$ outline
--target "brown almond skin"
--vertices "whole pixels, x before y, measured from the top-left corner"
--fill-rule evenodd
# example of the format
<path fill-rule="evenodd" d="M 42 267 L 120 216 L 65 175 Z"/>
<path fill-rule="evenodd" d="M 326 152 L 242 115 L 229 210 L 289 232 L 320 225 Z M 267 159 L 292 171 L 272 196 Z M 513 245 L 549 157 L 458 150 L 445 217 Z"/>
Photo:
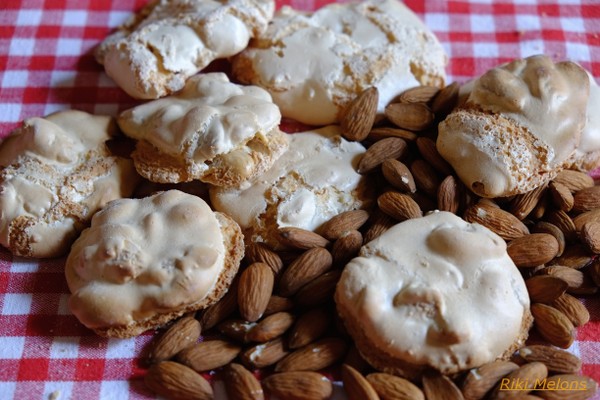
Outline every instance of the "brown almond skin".
<path fill-rule="evenodd" d="M 561 312 L 553 307 L 538 303 L 531 304 L 531 312 L 534 318 L 534 324 L 539 332 L 549 343 L 561 348 L 567 349 L 573 343 L 574 337 L 574 330 L 575 328 L 570 320 Z"/>
<path fill-rule="evenodd" d="M 563 211 L 568 212 L 573 208 L 574 202 L 574 198 L 569 188 L 557 182 L 551 182 L 548 186 L 549 190 L 554 206 L 558 209 Z"/>
<path fill-rule="evenodd" d="M 274 284 L 274 277 L 272 269 L 265 263 L 258 262 L 250 265 L 240 275 L 237 300 L 240 313 L 245 320 L 253 322 L 262 317 L 266 308 L 272 293 Z"/>
<path fill-rule="evenodd" d="M 314 341 L 325 334 L 330 325 L 332 317 L 330 313 L 320 306 L 303 314 L 299 317 L 290 331 L 288 337 L 288 347 L 291 349 L 296 349 L 306 345 Z"/>
<path fill-rule="evenodd" d="M 439 93 L 435 96 L 432 102 L 431 108 L 434 113 L 439 120 L 443 119 L 454 108 L 458 101 L 460 85 L 456 82 L 454 82 L 449 85 L 441 89 Z"/>
<path fill-rule="evenodd" d="M 423 215 L 420 207 L 411 197 L 405 194 L 396 192 L 389 191 L 382 194 L 377 198 L 377 203 L 381 211 L 398 221 L 403 221 L 408 219 L 421 217 Z"/>
<path fill-rule="evenodd" d="M 437 194 L 437 206 L 440 211 L 447 211 L 456 214 L 460 207 L 460 192 L 459 185 L 456 179 L 453 175 L 448 175 L 441 183 L 438 189 Z"/>
<path fill-rule="evenodd" d="M 593 187 L 582 189 L 575 193 L 574 198 L 573 210 L 579 212 L 584 212 L 589 211 L 600 208 L 600 186 L 593 186 Z"/>
<path fill-rule="evenodd" d="M 294 322 L 295 317 L 291 313 L 285 312 L 279 312 L 266 317 L 261 320 L 253 327 L 249 331 L 246 336 L 247 340 L 257 342 L 266 342 L 282 335 L 291 327 Z"/>
<path fill-rule="evenodd" d="M 347 344 L 345 340 L 338 338 L 324 338 L 295 350 L 277 363 L 275 367 L 275 372 L 302 371 L 317 371 L 332 365 L 339 360 L 345 355 L 347 348 Z"/>
<path fill-rule="evenodd" d="M 237 298 L 239 278 L 234 279 L 227 292 L 219 301 L 205 310 L 200 318 L 200 324 L 203 330 L 209 330 L 230 316 L 237 308 Z"/>
<path fill-rule="evenodd" d="M 325 303 L 331 300 L 342 271 L 339 268 L 325 273 L 303 286 L 296 294 L 294 297 L 295 304 L 305 307 L 311 307 Z"/>
<path fill-rule="evenodd" d="M 568 284 L 562 279 L 548 275 L 536 275 L 526 280 L 525 282 L 531 301 L 531 302 L 549 304 L 562 295 L 568 289 Z"/>
<path fill-rule="evenodd" d="M 523 365 L 500 380 L 500 382 L 489 397 L 491 400 L 511 398 L 520 394 L 526 394 L 530 392 L 534 389 L 536 382 L 542 381 L 544 379 L 548 376 L 548 370 L 544 363 L 538 362 L 532 362 Z M 511 384 L 515 384 L 517 382 L 521 383 L 516 391 L 511 388 Z"/>
<path fill-rule="evenodd" d="M 417 187 L 421 191 L 432 197 L 436 197 L 438 188 L 441 184 L 441 180 L 438 176 L 436 171 L 426 160 L 418 159 L 411 164 L 410 168 Z"/>
<path fill-rule="evenodd" d="M 271 375 L 262 380 L 262 384 L 266 391 L 273 396 L 277 396 L 278 398 L 288 400 L 324 400 L 331 397 L 333 390 L 332 384 L 326 377 L 319 373 L 310 371 L 294 371 L 292 372 L 284 372 Z"/>
<path fill-rule="evenodd" d="M 349 231 L 335 241 L 331 249 L 334 265 L 343 267 L 349 261 L 357 255 L 363 243 L 363 237 L 359 230 L 352 230 L 354 231 Z"/>
<path fill-rule="evenodd" d="M 196 372 L 182 364 L 171 361 L 163 361 L 152 365 L 143 379 L 147 387 L 154 392 L 169 399 L 180 400 L 213 400 L 213 391 L 209 382 Z"/>
<path fill-rule="evenodd" d="M 507 252 L 517 267 L 535 267 L 546 263 L 555 258 L 559 250 L 559 244 L 555 237 L 549 234 L 543 233 L 533 233 L 510 241 L 507 246 Z"/>
<path fill-rule="evenodd" d="M 583 172 L 572 170 L 561 170 L 558 174 L 553 180 L 553 182 L 559 183 L 565 186 L 573 193 L 577 192 L 583 189 L 593 187 L 594 185 L 594 179 L 587 174 Z"/>
<path fill-rule="evenodd" d="M 412 131 L 421 131 L 427 129 L 432 124 L 435 119 L 435 115 L 427 105 L 422 103 L 391 103 L 386 107 L 384 112 L 386 116 L 392 123 L 400 128 Z"/>
<path fill-rule="evenodd" d="M 415 385 L 406 379 L 386 373 L 380 373 L 378 372 L 367 375 L 366 378 L 375 390 L 382 400 L 425 400 L 425 397 L 422 391 Z"/>
<path fill-rule="evenodd" d="M 478 400 L 484 398 L 485 394 L 492 390 L 500 380 L 500 379 L 519 368 L 519 366 L 512 362 L 499 360 L 485 364 L 478 368 L 470 370 L 463 382 L 461 389 L 465 400 Z"/>
<path fill-rule="evenodd" d="M 303 286 L 312 280 L 326 272 L 332 267 L 333 261 L 331 253 L 327 250 L 321 247 L 317 247 L 308 250 L 303 253 L 290 264 L 282 273 L 279 283 L 279 294 L 285 297 L 293 295 Z"/>
<path fill-rule="evenodd" d="M 408 89 L 400 94 L 397 98 L 400 102 L 409 103 L 429 103 L 439 93 L 440 89 L 434 86 L 418 86 Z"/>
<path fill-rule="evenodd" d="M 533 211 L 540 201 L 546 191 L 546 185 L 543 185 L 526 193 L 516 195 L 510 203 L 509 212 L 516 216 L 520 220 L 524 219 Z"/>
<path fill-rule="evenodd" d="M 387 182 L 400 191 L 404 193 L 413 193 L 417 190 L 415 181 L 411 171 L 405 164 L 398 160 L 390 158 L 382 163 L 381 167 L 383 175 Z"/>
<path fill-rule="evenodd" d="M 534 394 L 545 400 L 583 400 L 591 398 L 597 392 L 598 388 L 597 382 L 590 378 L 585 376 L 570 374 L 560 374 L 549 377 L 545 380 L 545 388 L 553 388 L 553 390 L 535 391 Z M 560 383 L 566 384 L 566 389 L 561 389 Z"/>
<path fill-rule="evenodd" d="M 407 146 L 406 141 L 400 138 L 392 137 L 382 139 L 376 142 L 369 147 L 359 162 L 357 170 L 358 174 L 364 174 L 370 172 L 383 163 L 386 159 L 399 159 L 406 152 Z"/>
<path fill-rule="evenodd" d="M 240 355 L 240 359 L 245 366 L 249 368 L 256 369 L 264 368 L 272 365 L 276 363 L 288 354 L 289 352 L 282 338 L 280 337 L 265 343 L 261 344 L 245 349 Z"/>
<path fill-rule="evenodd" d="M 572 373 L 574 374 L 580 371 L 582 364 L 581 360 L 576 356 L 570 352 L 547 345 L 532 345 L 521 348 L 517 353 L 519 357 L 528 362 L 541 362 L 545 364 L 549 371 L 556 373 L 560 373 L 567 374 Z"/>
<path fill-rule="evenodd" d="M 270 298 L 264 313 L 263 317 L 279 312 L 283 311 L 287 311 L 291 310 L 294 306 L 294 302 L 289 298 L 276 295 L 272 295 Z"/>
<path fill-rule="evenodd" d="M 264 395 L 263 390 L 261 385 L 257 378 L 248 370 L 240 364 L 236 363 L 231 363 L 225 368 L 224 373 L 225 388 L 229 400 L 264 400 Z"/>
<path fill-rule="evenodd" d="M 173 357 L 182 350 L 192 345 L 198 341 L 201 333 L 201 327 L 199 321 L 191 316 L 187 316 L 180 319 L 173 324 L 154 344 L 153 349 L 149 355 L 149 359 L 151 363 L 167 360 Z"/>
<path fill-rule="evenodd" d="M 278 254 L 270 248 L 265 243 L 259 242 L 252 242 L 247 245 L 245 251 L 245 256 L 249 263 L 250 264 L 257 262 L 262 262 L 268 265 L 272 269 L 274 274 L 276 275 L 282 270 L 283 266 L 283 262 Z"/>
<path fill-rule="evenodd" d="M 320 232 L 322 236 L 329 240 L 335 240 L 339 238 L 349 231 L 357 230 L 369 219 L 369 213 L 364 210 L 348 210 L 350 211 L 343 212 L 333 217 L 322 225 L 320 229 Z"/>
<path fill-rule="evenodd" d="M 460 390 L 451 379 L 443 375 L 437 371 L 432 370 L 425 373 L 422 379 L 423 390 L 427 399 L 428 400 L 464 400 L 464 396 Z"/>
<path fill-rule="evenodd" d="M 591 252 L 596 254 L 600 254 L 600 220 L 586 222 L 582 227 L 580 231 L 580 235 L 583 243 L 588 247 Z"/>
<path fill-rule="evenodd" d="M 516 217 L 510 213 L 484 201 L 479 202 L 467 208 L 463 217 L 467 222 L 478 223 L 488 228 L 507 241 L 521 237 L 529 233 L 528 228 Z"/>
<path fill-rule="evenodd" d="M 445 161 L 439 153 L 436 146 L 435 141 L 428 137 L 422 136 L 417 138 L 415 142 L 420 153 L 423 158 L 438 172 L 445 176 L 450 175 L 454 173 L 453 169 L 447 161 Z"/>
<path fill-rule="evenodd" d="M 241 350 L 241 346 L 222 340 L 209 340 L 197 344 L 184 350 L 177 355 L 177 360 L 187 366 L 198 372 L 209 371 L 226 365 L 236 358 Z"/>
<path fill-rule="evenodd" d="M 562 255 L 565 249 L 566 245 L 566 241 L 563 232 L 555 225 L 545 221 L 538 221 L 534 226 L 531 233 L 547 233 L 553 235 L 557 241 L 559 245 L 559 250 L 557 254 L 557 257 Z"/>
<path fill-rule="evenodd" d="M 380 400 L 379 396 L 369 382 L 362 374 L 352 367 L 346 364 L 342 364 L 342 379 L 345 392 L 349 400 Z"/>
<path fill-rule="evenodd" d="M 342 136 L 347 139 L 353 141 L 362 141 L 367 137 L 375 121 L 379 96 L 377 87 L 370 87 L 359 94 L 345 109 L 340 124 L 342 132 Z"/>
<path fill-rule="evenodd" d="M 573 324 L 576 327 L 582 326 L 588 323 L 590 319 L 590 314 L 588 310 L 581 301 L 567 293 L 565 293 L 550 303 L 550 305 L 565 314 Z"/>
<path fill-rule="evenodd" d="M 319 247 L 326 247 L 329 243 L 329 241 L 317 233 L 305 229 L 293 227 L 285 227 L 283 228 L 279 228 L 279 240 L 282 244 L 292 248 L 304 250 Z"/>

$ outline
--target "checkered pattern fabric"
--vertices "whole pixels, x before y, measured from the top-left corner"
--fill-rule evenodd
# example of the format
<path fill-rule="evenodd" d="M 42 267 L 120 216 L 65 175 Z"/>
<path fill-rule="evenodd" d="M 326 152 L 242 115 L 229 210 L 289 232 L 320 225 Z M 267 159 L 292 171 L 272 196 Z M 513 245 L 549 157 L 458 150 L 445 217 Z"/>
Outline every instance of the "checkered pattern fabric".
<path fill-rule="evenodd" d="M 37 261 L 13 257 L 5 250 L 0 250 L 0 399 L 47 399 L 51 396 L 62 399 L 132 399 L 153 398 L 142 382 L 144 370 L 139 357 L 151 339 L 151 332 L 130 340 L 102 339 L 81 326 L 67 308 L 68 291 L 63 274 L 64 260 Z M 144 0 L 1 0 L 0 5 L 0 136 L 4 137 L 25 118 L 44 115 L 62 109 L 74 108 L 94 113 L 114 115 L 136 103 L 115 85 L 93 58 L 92 49 L 110 32 L 144 4 Z M 544 52 L 556 59 L 569 59 L 579 62 L 596 77 L 600 78 L 600 1 L 590 0 L 406 0 L 407 5 L 415 11 L 438 36 L 450 57 L 448 69 L 449 80 L 465 81 L 502 62 Z M 577 340 L 570 350 L 583 359 L 583 372 L 600 382 L 600 301 L 597 297 L 583 299 L 591 312 L 592 321 L 577 332 Z M 327 4 L 331 0 L 290 0 L 277 3 L 308 10 Z"/>

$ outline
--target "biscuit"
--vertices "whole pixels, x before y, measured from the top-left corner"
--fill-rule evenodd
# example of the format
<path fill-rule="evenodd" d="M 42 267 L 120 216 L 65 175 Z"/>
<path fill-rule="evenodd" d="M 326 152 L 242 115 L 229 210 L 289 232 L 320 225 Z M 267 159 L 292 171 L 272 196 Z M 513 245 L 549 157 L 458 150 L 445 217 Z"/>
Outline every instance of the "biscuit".
<path fill-rule="evenodd" d="M 57 257 L 66 253 L 78 234 L 89 222 L 93 214 L 109 201 L 131 195 L 139 179 L 131 160 L 112 155 L 105 142 L 117 135 L 118 129 L 113 118 L 106 116 L 96 116 L 80 111 L 71 110 L 54 113 L 43 118 L 36 117 L 25 120 L 22 126 L 13 131 L 0 145 L 0 208 L 2 212 L 0 219 L 0 243 L 15 255 L 40 258 Z"/>
<path fill-rule="evenodd" d="M 256 36 L 265 30 L 274 13 L 275 2 L 271 0 L 154 0 L 142 9 L 138 15 L 105 39 L 95 50 L 95 55 L 98 62 L 104 65 L 106 73 L 126 92 L 132 97 L 140 99 L 155 99 L 172 93 L 181 89 L 187 79 L 208 65 L 213 60 L 232 56 L 245 48 L 251 38 Z"/>
<path fill-rule="evenodd" d="M 450 163 L 466 186 L 478 195 L 484 197 L 504 197 L 530 191 L 554 178 L 567 164 L 579 145 L 586 120 L 586 110 L 589 94 L 589 79 L 584 69 L 572 62 L 553 63 L 549 57 L 540 55 L 518 60 L 502 65 L 487 72 L 475 81 L 466 102 L 438 125 L 437 150 Z"/>
<path fill-rule="evenodd" d="M 362 91 L 375 85 L 379 92 L 378 112 L 383 113 L 384 107 L 395 97 L 406 89 L 419 85 L 444 86 L 447 56 L 438 40 L 410 9 L 397 0 L 371 0 L 362 2 L 327 5 L 312 13 L 303 12 L 284 7 L 277 13 L 265 33 L 250 43 L 249 47 L 232 60 L 232 74 L 242 82 L 261 86 L 268 90 L 284 116 L 311 125 L 325 125 L 339 122 L 341 114 L 348 103 Z"/>
<path fill-rule="evenodd" d="M 360 143 L 347 141 L 340 136 L 341 132 L 339 126 L 329 126 L 316 130 L 296 133 L 289 135 L 289 149 L 263 174 L 246 182 L 238 188 L 226 188 L 210 187 L 209 192 L 212 205 L 216 210 L 226 213 L 239 223 L 242 228 L 247 241 L 255 241 L 264 242 L 275 248 L 280 248 L 278 230 L 282 227 L 297 227 L 310 230 L 315 230 L 332 217 L 344 211 L 368 207 L 372 199 L 373 192 L 367 178 L 356 172 L 356 165 L 366 150 Z"/>
<path fill-rule="evenodd" d="M 123 338 L 138 335 L 147 330 L 161 326 L 185 313 L 205 308 L 219 300 L 226 292 L 239 267 L 244 252 L 243 237 L 239 226 L 230 218 L 223 214 L 213 212 L 203 199 L 175 190 L 170 190 L 141 199 L 122 199 L 111 202 L 93 217 L 91 227 L 85 230 L 74 244 L 66 262 L 66 276 L 70 291 L 69 307 L 75 316 L 86 326 L 102 336 Z"/>
<path fill-rule="evenodd" d="M 397 224 L 361 248 L 359 255 L 346 265 L 336 289 L 335 298 L 337 310 L 362 356 L 377 369 L 418 381 L 425 369 L 432 368 L 449 375 L 475 367 L 499 358 L 507 358 L 525 343 L 532 320 L 529 308 L 530 302 L 523 278 L 507 253 L 505 240 L 479 224 L 470 224 L 450 212 L 434 212 L 424 217 L 413 219 Z"/>
<path fill-rule="evenodd" d="M 151 181 L 161 183 L 174 183 L 198 180 L 220 186 L 233 186 L 265 171 L 287 147 L 287 137 L 278 127 L 281 117 L 279 110 L 265 90 L 254 86 L 243 86 L 231 83 L 223 72 L 196 75 L 189 79 L 183 90 L 174 95 L 146 103 L 125 111 L 118 117 L 118 124 L 126 135 L 138 141 L 132 155 L 137 171 Z"/>

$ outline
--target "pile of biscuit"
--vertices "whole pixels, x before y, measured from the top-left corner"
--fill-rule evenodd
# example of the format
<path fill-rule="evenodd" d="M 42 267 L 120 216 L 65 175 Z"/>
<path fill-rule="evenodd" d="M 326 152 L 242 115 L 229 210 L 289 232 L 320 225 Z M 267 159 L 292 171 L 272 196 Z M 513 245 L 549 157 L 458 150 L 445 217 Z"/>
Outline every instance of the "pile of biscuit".
<path fill-rule="evenodd" d="M 323 370 L 344 361 L 344 383 L 350 398 L 392 398 L 399 387 L 409 388 L 405 398 L 424 398 L 421 389 L 408 381 L 419 382 L 430 400 L 439 386 L 465 398 L 502 395 L 495 386 L 501 377 L 535 370 L 538 381 L 562 375 L 587 387 L 586 397 L 597 390 L 594 381 L 577 375 L 579 362 L 563 351 L 523 347 L 533 324 L 548 343 L 565 349 L 572 343 L 574 326 L 586 323 L 585 307 L 569 294 L 596 294 L 600 280 L 600 190 L 586 173 L 600 166 L 600 90 L 591 75 L 575 63 L 538 55 L 501 65 L 462 86 L 445 84 L 446 55 L 437 39 L 413 13 L 397 0 L 381 0 L 329 5 L 310 13 L 284 7 L 276 12 L 273 0 L 164 0 L 152 2 L 98 46 L 96 56 L 111 78 L 140 104 L 114 118 L 70 110 L 27 120 L 0 145 L 0 243 L 17 256 L 44 258 L 67 255 L 65 273 L 71 294 L 68 307 L 84 325 L 102 336 L 128 338 L 177 320 L 156 345 L 146 383 L 167 398 L 212 398 L 212 388 L 197 373 L 223 368 L 230 398 L 262 398 L 262 386 L 247 369 L 269 374 L 262 385 L 279 398 L 329 398 L 332 384 L 318 373 L 294 375 L 299 370 Z M 505 371 L 478 396 L 466 371 Z M 215 59 L 228 59 L 231 72 L 201 72 Z M 201 330 L 212 333 L 222 337 L 196 344 Z M 550 357 L 570 360 L 569 368 L 551 363 Z M 288 388 L 313 383 L 314 393 Z M 291 120 L 296 128 L 292 135 L 280 130 Z"/>

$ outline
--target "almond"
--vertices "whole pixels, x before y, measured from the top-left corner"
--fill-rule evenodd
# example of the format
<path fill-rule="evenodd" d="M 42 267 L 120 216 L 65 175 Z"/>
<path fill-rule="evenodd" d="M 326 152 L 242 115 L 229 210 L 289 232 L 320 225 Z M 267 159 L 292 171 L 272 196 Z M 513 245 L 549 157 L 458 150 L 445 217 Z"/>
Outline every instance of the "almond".
<path fill-rule="evenodd" d="M 181 318 L 177 321 L 155 342 L 152 350 L 149 356 L 150 362 L 154 363 L 170 359 L 183 349 L 192 345 L 198 341 L 201 333 L 200 322 L 191 316 Z"/>
<path fill-rule="evenodd" d="M 559 297 L 549 304 L 553 307 L 565 314 L 573 324 L 576 327 L 582 326 L 589 322 L 590 318 L 590 314 L 586 307 L 576 298 L 566 293 L 564 293 Z"/>
<path fill-rule="evenodd" d="M 309 307 L 325 303 L 331 300 L 337 284 L 341 275 L 341 270 L 337 269 L 328 272 L 316 278 L 302 287 L 296 294 L 293 301 L 300 306 Z"/>
<path fill-rule="evenodd" d="M 294 306 L 294 302 L 289 298 L 276 295 L 272 295 L 270 298 L 264 313 L 263 316 L 267 316 L 278 312 L 291 310 Z"/>
<path fill-rule="evenodd" d="M 583 172 L 572 170 L 561 170 L 558 174 L 553 180 L 553 182 L 562 184 L 566 187 L 573 193 L 577 192 L 583 189 L 593 187 L 594 185 L 594 180 L 587 174 Z"/>
<path fill-rule="evenodd" d="M 509 208 L 509 212 L 516 216 L 519 220 L 523 220 L 532 212 L 543 196 L 546 190 L 546 185 L 543 185 L 526 193 L 521 194 L 517 195 L 511 200 Z"/>
<path fill-rule="evenodd" d="M 333 388 L 331 382 L 324 376 L 320 373 L 308 371 L 295 371 L 278 373 L 265 377 L 262 382 L 263 386 L 271 395 L 281 399 L 290 400 L 323 400 L 328 399 L 332 396 Z"/>
<path fill-rule="evenodd" d="M 417 218 L 422 216 L 422 212 L 418 204 L 409 196 L 405 194 L 391 191 L 388 191 L 379 196 L 377 200 L 378 205 L 381 211 L 390 216 L 398 221 L 402 221 L 413 218 Z"/>
<path fill-rule="evenodd" d="M 333 259 L 334 265 L 343 266 L 351 259 L 357 255 L 363 243 L 363 236 L 358 230 L 348 231 L 348 232 L 336 240 L 333 245 L 331 251 Z"/>
<path fill-rule="evenodd" d="M 574 330 L 575 328 L 567 316 L 555 308 L 550 306 L 539 303 L 533 303 L 531 306 L 531 312 L 534 318 L 534 324 L 540 334 L 551 344 L 561 348 L 567 348 L 573 343 L 574 337 Z"/>
<path fill-rule="evenodd" d="M 587 222 L 600 220 L 600 208 L 596 209 L 582 213 L 574 217 L 573 220 L 574 225 L 577 232 L 580 232 L 583 227 Z"/>
<path fill-rule="evenodd" d="M 573 210 L 579 212 L 583 212 L 590 211 L 595 209 L 600 208 L 600 186 L 594 186 L 580 190 L 575 193 L 574 198 Z"/>
<path fill-rule="evenodd" d="M 309 344 L 325 334 L 330 325 L 331 315 L 323 308 L 316 308 L 307 312 L 300 316 L 292 328 L 288 336 L 288 347 L 291 349 L 296 349 Z"/>
<path fill-rule="evenodd" d="M 589 221 L 584 224 L 580 232 L 580 235 L 583 243 L 588 247 L 590 251 L 596 254 L 600 254 L 600 219 L 593 221 Z"/>
<path fill-rule="evenodd" d="M 595 285 L 600 286 L 600 258 L 596 258 L 591 264 L 588 271 L 591 278 L 595 284 Z"/>
<path fill-rule="evenodd" d="M 437 197 L 437 206 L 440 211 L 446 211 L 451 212 L 455 214 L 458 212 L 460 205 L 460 200 L 461 196 L 458 182 L 452 175 L 448 175 L 442 182 L 438 188 Z"/>
<path fill-rule="evenodd" d="M 460 86 L 457 82 L 453 82 L 453 83 L 443 88 L 435 97 L 432 102 L 431 108 L 437 118 L 441 120 L 444 117 L 454 108 L 458 101 L 459 97 L 459 92 Z"/>
<path fill-rule="evenodd" d="M 546 267 L 539 271 L 540 274 L 550 275 L 560 279 L 567 283 L 567 288 L 576 288 L 581 287 L 584 283 L 585 278 L 583 272 L 579 270 L 573 268 L 557 265 Z"/>
<path fill-rule="evenodd" d="M 316 247 L 306 251 L 297 258 L 283 271 L 279 284 L 279 291 L 282 296 L 289 296 L 294 294 L 303 286 L 312 280 L 329 270 L 332 266 L 333 260 L 330 252 L 321 247 Z"/>
<path fill-rule="evenodd" d="M 557 209 L 567 212 L 573 208 L 574 204 L 574 198 L 569 188 L 557 182 L 551 182 L 548 187 L 551 198 L 554 205 Z"/>
<path fill-rule="evenodd" d="M 240 353 L 241 349 L 239 345 L 223 340 L 208 340 L 197 344 L 184 350 L 177 355 L 177 360 L 187 366 L 198 372 L 207 371 L 221 367 L 231 362 Z"/>
<path fill-rule="evenodd" d="M 240 275 L 238 290 L 238 305 L 241 316 L 248 321 L 256 321 L 261 318 L 266 308 L 273 290 L 274 280 L 273 271 L 266 263 L 256 262 L 247 267 Z"/>
<path fill-rule="evenodd" d="M 463 400 L 464 396 L 458 387 L 448 377 L 443 375 L 437 371 L 431 371 L 423 375 L 422 381 L 424 392 L 427 400 Z"/>
<path fill-rule="evenodd" d="M 555 300 L 564 293 L 568 287 L 568 284 L 560 278 L 548 275 L 537 275 L 530 278 L 525 281 L 531 302 L 548 304 Z"/>
<path fill-rule="evenodd" d="M 346 393 L 349 400 L 379 400 L 378 394 L 368 381 L 362 374 L 352 367 L 346 364 L 342 364 L 342 379 L 345 393 Z"/>
<path fill-rule="evenodd" d="M 144 378 L 144 382 L 148 388 L 157 394 L 166 398 L 173 399 L 208 400 L 213 399 L 213 391 L 210 383 L 195 371 L 179 363 L 168 361 L 162 361 L 151 366 Z"/>
<path fill-rule="evenodd" d="M 566 245 L 566 241 L 563 232 L 555 225 L 545 221 L 538 221 L 534 226 L 531 233 L 545 233 L 553 235 L 557 241 L 559 246 L 559 251 L 558 249 L 557 257 L 562 255 L 565 249 Z"/>
<path fill-rule="evenodd" d="M 380 210 L 376 210 L 371 217 L 372 221 L 370 223 L 368 228 L 365 232 L 363 239 L 363 243 L 367 243 L 373 240 L 378 237 L 392 226 L 397 223 L 394 219 L 385 213 Z"/>
<path fill-rule="evenodd" d="M 444 175 L 450 175 L 454 173 L 453 169 L 447 161 L 440 155 L 438 151 L 434 140 L 428 137 L 422 136 L 417 138 L 415 142 L 420 153 L 424 160 L 425 160 L 438 172 Z"/>
<path fill-rule="evenodd" d="M 564 234 L 565 238 L 568 242 L 574 242 L 577 238 L 577 232 L 573 221 L 567 213 L 561 210 L 553 210 L 546 213 L 545 218 L 547 221 L 557 226 Z"/>
<path fill-rule="evenodd" d="M 400 128 L 412 131 L 422 131 L 431 126 L 435 118 L 435 115 L 427 105 L 422 103 L 392 103 L 385 107 L 384 113 L 390 122 Z"/>
<path fill-rule="evenodd" d="M 235 363 L 231 363 L 224 369 L 224 379 L 228 400 L 264 400 L 264 395 L 263 390 L 260 383 L 252 373 L 240 364 Z"/>
<path fill-rule="evenodd" d="M 245 320 L 239 319 L 229 319 L 222 322 L 217 325 L 217 330 L 221 333 L 230 338 L 236 341 L 244 343 L 248 341 L 247 336 L 248 332 L 257 324 L 254 322 L 249 322 Z"/>
<path fill-rule="evenodd" d="M 271 315 L 263 319 L 250 329 L 246 336 L 247 340 L 255 342 L 266 342 L 282 335 L 291 327 L 294 321 L 294 315 L 287 312 L 280 312 Z"/>
<path fill-rule="evenodd" d="M 219 301 L 203 311 L 200 321 L 201 329 L 209 330 L 225 319 L 237 309 L 237 296 L 239 279 L 234 279 L 227 292 Z"/>
<path fill-rule="evenodd" d="M 298 371 L 317 371 L 332 365 L 341 359 L 344 355 L 347 348 L 347 344 L 343 339 L 337 338 L 324 338 L 295 350 L 277 363 L 275 367 L 275 372 Z"/>
<path fill-rule="evenodd" d="M 280 243 L 292 248 L 304 250 L 317 247 L 326 247 L 329 243 L 329 241 L 317 233 L 305 229 L 294 227 L 284 227 L 278 229 Z"/>
<path fill-rule="evenodd" d="M 594 380 L 589 377 L 571 374 L 561 374 L 549 377 L 543 382 L 543 386 L 538 389 L 545 389 L 534 392 L 534 394 L 546 400 L 583 400 L 591 398 L 597 392 L 598 384 Z"/>
<path fill-rule="evenodd" d="M 593 254 L 592 254 L 587 246 L 583 244 L 573 244 L 565 248 L 564 252 L 549 263 L 551 265 L 558 265 L 568 267 L 574 269 L 581 269 L 590 264 L 593 258 Z"/>
<path fill-rule="evenodd" d="M 544 363 L 538 362 L 531 362 L 520 367 L 503 378 L 500 381 L 490 396 L 490 399 L 500 399 L 511 398 L 517 395 L 525 394 L 533 390 L 537 382 L 539 382 L 546 378 L 548 374 L 548 370 Z"/>
<path fill-rule="evenodd" d="M 466 221 L 473 223 L 478 223 L 488 228 L 507 241 L 521 237 L 529 233 L 528 228 L 516 217 L 510 213 L 486 202 L 481 201 L 467 208 L 463 216 Z"/>
<path fill-rule="evenodd" d="M 367 173 L 373 170 L 380 165 L 387 159 L 396 159 L 401 157 L 405 153 L 407 146 L 406 141 L 400 138 L 390 137 L 377 141 L 369 147 L 360 160 L 358 165 L 357 172 L 361 174 Z"/>
<path fill-rule="evenodd" d="M 246 349 L 240 354 L 240 358 L 245 365 L 250 368 L 257 369 L 264 368 L 275 364 L 289 353 L 282 338 L 277 338 L 275 339 Z"/>
<path fill-rule="evenodd" d="M 403 163 L 395 159 L 387 159 L 382 164 L 382 173 L 387 182 L 400 191 L 406 193 L 414 193 L 416 190 L 416 185 L 412 174 L 407 166 Z"/>
<path fill-rule="evenodd" d="M 408 141 L 414 141 L 417 137 L 416 133 L 406 130 L 397 128 L 387 127 L 379 127 L 371 130 L 367 138 L 372 141 L 378 141 L 387 138 L 393 137 L 402 139 Z"/>
<path fill-rule="evenodd" d="M 367 375 L 366 379 L 370 383 L 382 400 L 425 400 L 425 397 L 422 391 L 415 385 L 409 381 L 403 378 L 386 373 L 377 372 Z"/>
<path fill-rule="evenodd" d="M 440 90 L 438 87 L 430 86 L 416 86 L 405 91 L 401 93 L 398 97 L 398 102 L 409 103 L 429 103 L 438 94 Z"/>
<path fill-rule="evenodd" d="M 333 217 L 322 225 L 320 229 L 320 232 L 322 236 L 329 240 L 334 240 L 339 238 L 347 232 L 350 231 L 357 230 L 369 219 L 369 213 L 364 210 L 352 210 L 343 212 Z"/>
<path fill-rule="evenodd" d="M 558 252 L 559 246 L 557 241 L 554 236 L 544 233 L 533 233 L 514 239 L 507 244 L 507 252 L 517 267 L 535 267 L 546 263 L 554 259 Z"/>
<path fill-rule="evenodd" d="M 342 131 L 342 136 L 348 140 L 353 141 L 362 141 L 367 137 L 374 123 L 376 117 L 379 98 L 378 88 L 371 87 L 358 94 L 348 105 L 345 109 L 340 122 L 340 126 Z"/>
<path fill-rule="evenodd" d="M 246 245 L 245 256 L 249 264 L 257 262 L 261 262 L 267 264 L 272 270 L 275 275 L 279 273 L 283 267 L 283 263 L 280 256 L 274 251 L 265 244 L 266 243 L 259 242 L 251 242 Z"/>
<path fill-rule="evenodd" d="M 546 345 L 532 345 L 521 348 L 518 352 L 518 356 L 527 362 L 541 362 L 545 364 L 548 370 L 554 373 L 577 373 L 581 369 L 582 363 L 580 359 L 570 352 Z"/>
<path fill-rule="evenodd" d="M 485 364 L 475 369 L 471 369 L 466 376 L 463 382 L 461 389 L 464 396 L 465 400 L 480 400 L 493 388 L 497 385 L 500 379 L 511 373 L 519 368 L 519 366 L 512 362 L 499 360 Z"/>
<path fill-rule="evenodd" d="M 441 181 L 437 174 L 435 169 L 427 162 L 421 159 L 417 159 L 411 164 L 410 169 L 416 184 L 417 188 L 424 192 L 428 195 L 434 197 L 437 195 L 437 190 L 441 182 Z"/>

